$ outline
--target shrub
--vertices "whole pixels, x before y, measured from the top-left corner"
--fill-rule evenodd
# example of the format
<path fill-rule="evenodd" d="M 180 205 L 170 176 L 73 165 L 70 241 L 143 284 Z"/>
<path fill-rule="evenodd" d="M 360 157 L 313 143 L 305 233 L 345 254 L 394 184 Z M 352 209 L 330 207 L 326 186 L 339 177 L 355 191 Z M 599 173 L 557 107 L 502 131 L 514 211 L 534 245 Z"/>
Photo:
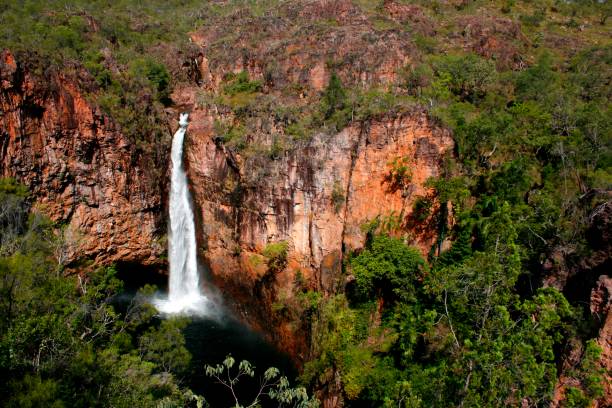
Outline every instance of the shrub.
<path fill-rule="evenodd" d="M 405 156 L 401 157 L 397 157 L 388 163 L 389 168 L 389 172 L 387 176 L 387 181 L 389 182 L 391 191 L 395 191 L 399 190 L 405 192 L 409 186 L 412 180 L 412 171 L 411 162 L 409 158 Z"/>
<path fill-rule="evenodd" d="M 282 270 L 286 267 L 287 262 L 288 250 L 288 243 L 285 241 L 279 241 L 281 242 L 271 243 L 267 244 L 262 253 L 262 254 L 267 260 L 268 271 L 273 273 L 278 272 Z"/>
<path fill-rule="evenodd" d="M 516 93 L 521 100 L 525 100 L 532 99 L 541 101 L 548 97 L 551 93 L 559 79 L 559 75 L 553 70 L 553 64 L 552 55 L 545 53 L 540 56 L 535 64 L 522 72 L 517 77 L 515 83 Z"/>
<path fill-rule="evenodd" d="M 505 0 L 501 8 L 502 13 L 507 14 L 509 14 L 512 10 L 515 5 L 515 0 Z"/>
<path fill-rule="evenodd" d="M 519 17 L 521 22 L 526 25 L 530 26 L 537 27 L 543 22 L 546 17 L 546 9 L 543 7 L 541 7 L 535 10 L 534 10 L 533 14 L 526 15 L 522 15 Z"/>
<path fill-rule="evenodd" d="M 338 130 L 344 128 L 350 120 L 350 114 L 347 103 L 347 95 L 340 79 L 335 72 L 331 75 L 329 83 L 322 96 L 319 109 L 324 121 L 328 121 L 334 124 Z"/>
<path fill-rule="evenodd" d="M 365 121 L 374 118 L 379 118 L 386 115 L 391 116 L 407 111 L 414 107 L 414 100 L 410 97 L 396 94 L 392 92 L 376 89 L 372 89 L 364 92 L 359 92 L 352 96 L 353 103 L 354 107 L 351 112 L 351 116 L 360 121 Z"/>
<path fill-rule="evenodd" d="M 283 141 L 279 135 L 274 135 L 272 139 L 272 142 L 268 155 L 271 160 L 277 160 L 281 158 L 285 150 L 285 147 Z"/>
<path fill-rule="evenodd" d="M 345 106 L 347 97 L 341 81 L 335 72 L 331 76 L 328 85 L 323 94 L 321 101 L 321 106 L 325 119 L 329 119 L 337 110 L 342 110 Z"/>
<path fill-rule="evenodd" d="M 258 80 L 252 81 L 249 80 L 248 71 L 241 71 L 240 73 L 232 77 L 230 75 L 230 83 L 225 86 L 223 90 L 226 95 L 232 96 L 236 95 L 240 93 L 244 93 L 248 94 L 257 92 L 261 91 L 262 87 L 262 83 Z"/>
<path fill-rule="evenodd" d="M 170 76 L 165 66 L 149 58 L 141 58 L 132 62 L 130 69 L 131 75 L 137 78 L 146 78 L 157 92 L 157 99 L 167 104 L 170 91 Z"/>
<path fill-rule="evenodd" d="M 433 72 L 429 66 L 424 64 L 420 64 L 415 67 L 408 66 L 401 70 L 399 74 L 400 81 L 400 85 L 407 89 L 408 93 L 412 95 L 420 95 L 423 88 L 427 87 L 432 81 Z"/>
<path fill-rule="evenodd" d="M 415 199 L 413 206 L 413 215 L 416 220 L 420 222 L 424 221 L 428 218 L 431 213 L 433 202 L 429 197 L 420 196 Z"/>
<path fill-rule="evenodd" d="M 426 36 L 416 33 L 413 36 L 413 40 L 416 46 L 423 52 L 427 54 L 432 54 L 436 51 L 437 43 L 436 39 L 429 36 Z"/>
<path fill-rule="evenodd" d="M 496 71 L 494 62 L 480 57 L 474 54 L 466 55 L 451 55 L 433 58 L 433 66 L 435 73 L 439 76 L 449 75 L 450 80 L 448 84 L 450 91 L 464 100 L 468 100 L 472 101 L 483 97 L 491 84 L 496 80 Z"/>
<path fill-rule="evenodd" d="M 337 215 L 345 202 L 345 197 L 343 188 L 340 182 L 337 179 L 334 183 L 331 196 L 331 200 L 334 207 L 335 212 Z"/>
<path fill-rule="evenodd" d="M 229 124 L 224 123 L 216 119 L 214 123 L 215 136 L 225 144 L 231 147 L 233 147 L 239 150 L 246 148 L 246 129 L 241 123 Z"/>

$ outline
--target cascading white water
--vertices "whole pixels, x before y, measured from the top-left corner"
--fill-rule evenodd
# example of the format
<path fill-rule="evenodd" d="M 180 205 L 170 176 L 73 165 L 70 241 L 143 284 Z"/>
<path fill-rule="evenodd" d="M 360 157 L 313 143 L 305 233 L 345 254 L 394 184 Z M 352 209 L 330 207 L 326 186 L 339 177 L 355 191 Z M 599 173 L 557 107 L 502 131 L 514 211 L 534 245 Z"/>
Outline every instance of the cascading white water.
<path fill-rule="evenodd" d="M 168 314 L 201 314 L 205 313 L 208 301 L 201 291 L 200 285 L 196 250 L 195 227 L 190 195 L 186 173 L 182 164 L 184 138 L 188 123 L 188 113 L 180 114 L 179 128 L 173 137 L 171 153 L 172 166 L 170 191 L 169 214 L 170 221 L 169 228 L 169 291 L 167 299 L 160 299 L 154 300 L 154 304 L 160 312 Z"/>

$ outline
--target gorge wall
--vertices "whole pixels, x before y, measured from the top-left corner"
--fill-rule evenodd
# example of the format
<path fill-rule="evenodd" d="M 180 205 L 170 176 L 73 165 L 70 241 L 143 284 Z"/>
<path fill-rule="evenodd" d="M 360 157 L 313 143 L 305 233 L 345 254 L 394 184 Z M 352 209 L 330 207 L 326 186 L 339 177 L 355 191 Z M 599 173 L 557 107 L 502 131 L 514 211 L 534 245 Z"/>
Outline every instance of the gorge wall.
<path fill-rule="evenodd" d="M 452 218 L 437 220 L 435 212 L 448 203 L 434 203 L 433 214 L 421 220 L 411 216 L 416 197 L 430 195 L 426 179 L 443 175 L 444 158 L 454 150 L 452 135 L 418 107 L 408 111 L 389 111 L 352 124 L 342 130 L 324 129 L 274 152 L 275 139 L 287 138 L 282 125 L 265 109 L 247 115 L 254 124 L 245 134 L 250 149 L 240 150 L 224 142 L 217 125 L 221 122 L 234 122 L 234 113 L 216 101 L 231 76 L 244 72 L 262 84 L 263 103 L 302 108 L 317 104 L 333 73 L 338 74 L 345 86 L 363 89 L 397 87 L 402 68 L 423 58 L 411 35 L 432 36 L 437 28 L 420 6 L 384 1 L 390 19 L 377 24 L 410 24 L 413 32 L 373 29 L 373 23 L 349 1 L 323 1 L 290 4 L 283 16 L 255 16 L 239 10 L 191 34 L 194 53 L 184 57 L 187 82 L 176 81 L 167 120 L 168 147 L 180 111 L 190 111 L 190 124 L 186 135 L 185 160 L 194 200 L 200 258 L 225 298 L 242 318 L 301 363 L 308 357 L 308 340 L 301 322 L 279 313 L 301 290 L 314 289 L 330 295 L 348 282 L 341 265 L 349 252 L 363 246 L 369 222 L 395 225 L 407 243 L 419 247 L 424 255 L 436 248 L 439 223 L 452 223 Z M 44 69 L 44 63 L 17 59 L 6 50 L 0 56 L 0 177 L 14 177 L 29 186 L 36 206 L 54 220 L 64 225 L 67 263 L 90 258 L 96 265 L 121 262 L 163 269 L 166 231 L 165 180 L 151 173 L 151 164 L 109 116 L 87 98 L 96 91 L 81 68 L 71 66 L 68 73 Z M 495 58 L 498 65 L 523 68 L 520 52 L 525 43 L 519 25 L 500 18 L 481 16 L 456 20 L 449 33 L 467 51 Z M 572 272 L 552 269 L 545 283 L 560 289 L 578 283 L 585 286 L 576 302 L 591 299 L 591 308 L 601 324 L 597 340 L 604 350 L 603 364 L 610 368 L 610 281 L 597 277 L 608 272 L 610 251 L 606 228 L 601 228 L 601 254 Z M 274 244 L 287 244 L 287 264 L 280 269 L 268 267 L 267 249 Z M 392 178 L 393 162 L 398 160 L 410 167 L 410 182 L 398 186 Z M 609 226 L 610 206 L 593 216 L 592 225 Z M 258 99 L 247 106 L 235 99 L 237 110 L 257 109 Z M 572 378 L 562 379 L 556 393 L 562 400 L 564 380 L 571 384 Z M 164 172 L 169 159 L 153 163 Z"/>
<path fill-rule="evenodd" d="M 374 220 L 403 220 L 409 218 L 415 197 L 429 192 L 424 185 L 429 177 L 439 176 L 442 159 L 453 146 L 449 132 L 432 124 L 425 114 L 418 113 L 349 127 L 334 135 L 317 134 L 309 143 L 261 167 L 252 168 L 240 154 L 236 155 L 215 140 L 212 117 L 208 111 L 193 110 L 191 118 L 187 158 L 196 206 L 200 213 L 199 220 L 201 255 L 208 262 L 215 283 L 225 293 L 231 293 L 244 317 L 261 330 L 274 315 L 272 307 L 276 302 L 289 302 L 300 285 L 330 293 L 343 286 L 342 263 L 344 255 L 363 246 L 366 234 L 364 226 Z M 274 341 L 293 354 L 304 358 L 304 339 L 291 333 L 292 322 L 286 321 L 274 331 Z M 411 184 L 404 189 L 398 188 L 389 180 L 390 161 L 396 158 L 407 158 L 413 171 Z M 281 271 L 271 272 L 266 264 L 265 249 L 267 245 L 284 241 L 288 246 L 288 266 Z M 436 240 L 436 227 L 413 230 L 407 236 L 408 242 L 421 248 L 426 255 Z"/>
<path fill-rule="evenodd" d="M 179 107 L 192 110 L 186 144 L 186 162 L 195 202 L 201 258 L 210 269 L 211 277 L 246 322 L 265 333 L 283 349 L 301 360 L 306 357 L 307 340 L 291 320 L 279 319 L 270 328 L 274 304 L 292 299 L 298 279 L 306 287 L 330 293 L 344 284 L 341 272 L 343 255 L 362 246 L 365 238 L 364 225 L 378 218 L 382 220 L 405 219 L 416 196 L 426 194 L 425 180 L 439 175 L 442 159 L 454 146 L 450 133 L 432 123 L 425 113 L 419 111 L 357 124 L 332 134 L 320 133 L 271 161 L 244 157 L 220 143 L 214 125 L 220 114 L 214 110 L 193 103 L 198 86 L 186 86 L 173 95 Z M 13 177 L 29 186 L 36 208 L 64 226 L 65 262 L 92 259 L 95 264 L 126 263 L 163 268 L 165 247 L 164 185 L 150 175 L 132 141 L 121 132 L 113 121 L 86 99 L 87 84 L 79 81 L 78 75 L 66 75 L 56 72 L 37 72 L 37 64 L 17 60 L 5 50 L 1 63 L 1 149 L 0 174 L 4 177 Z M 267 245 L 286 241 L 288 248 L 288 266 L 271 276 L 262 254 Z M 410 185 L 398 187 L 389 179 L 391 160 L 407 158 L 412 173 Z M 436 230 L 422 226 L 406 236 L 409 242 L 428 252 L 435 240 Z"/>
<path fill-rule="evenodd" d="M 15 178 L 29 187 L 36 206 L 53 220 L 65 226 L 63 255 L 65 263 L 87 258 L 98 264 L 107 264 L 119 261 L 144 265 L 161 265 L 160 257 L 165 250 L 165 244 L 158 242 L 164 230 L 160 188 L 151 180 L 139 161 L 134 144 L 119 131 L 113 121 L 87 100 L 83 83 L 78 82 L 78 68 L 75 75 L 65 75 L 60 72 L 42 71 L 40 62 L 19 60 L 5 50 L 0 57 L 0 176 Z"/>
<path fill-rule="evenodd" d="M 397 232 L 427 255 L 437 239 L 439 202 L 435 204 L 433 214 L 419 221 L 411 219 L 415 198 L 432 193 L 425 185 L 428 178 L 441 176 L 444 157 L 451 154 L 454 145 L 450 132 L 437 124 L 420 108 L 386 112 L 364 121 L 356 120 L 344 129 L 327 128 L 314 131 L 307 138 L 296 140 L 286 131 L 287 123 L 282 112 L 288 107 L 306 117 L 309 107 L 316 106 L 333 73 L 338 75 L 346 88 L 371 89 L 397 86 L 399 72 L 418 52 L 406 33 L 376 31 L 361 10 L 350 1 L 283 3 L 283 17 L 255 16 L 240 10 L 190 34 L 192 43 L 197 50 L 194 55 L 197 82 L 176 87 L 172 97 L 177 106 L 190 111 L 190 124 L 186 141 L 186 162 L 197 213 L 201 259 L 205 259 L 215 284 L 234 301 L 234 306 L 251 325 L 269 334 L 273 341 L 300 361 L 307 358 L 308 345 L 298 318 L 283 316 L 283 309 L 295 304 L 298 292 L 311 288 L 330 295 L 344 286 L 343 259 L 351 251 L 363 247 L 368 223 L 395 224 Z M 263 96 L 229 96 L 225 91 L 232 77 L 240 74 L 262 84 Z M 279 243 L 288 245 L 287 267 L 275 271 L 268 267 L 267 247 Z M 245 147 L 237 147 L 226 141 L 218 128 L 220 123 L 246 127 Z M 426 18 L 417 8 L 397 13 L 398 21 L 416 21 L 419 32 L 428 30 Z M 405 185 L 397 185 L 392 176 L 394 162 L 407 166 L 410 176 Z M 228 100 L 220 104 L 214 99 L 224 94 Z M 285 143 L 277 148 L 278 139 Z"/>

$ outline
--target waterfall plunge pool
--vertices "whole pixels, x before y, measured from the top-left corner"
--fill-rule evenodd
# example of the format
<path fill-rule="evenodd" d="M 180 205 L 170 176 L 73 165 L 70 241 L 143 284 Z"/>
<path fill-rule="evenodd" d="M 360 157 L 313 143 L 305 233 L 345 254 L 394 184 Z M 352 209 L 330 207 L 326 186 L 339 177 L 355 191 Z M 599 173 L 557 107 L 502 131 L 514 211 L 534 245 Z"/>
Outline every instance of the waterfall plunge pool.
<path fill-rule="evenodd" d="M 260 378 L 268 367 L 276 367 L 294 386 L 297 371 L 290 358 L 276 349 L 273 345 L 267 342 L 259 333 L 255 332 L 226 312 L 221 311 L 216 317 L 184 316 L 189 322 L 183 331 L 186 342 L 186 346 L 192 356 L 189 368 L 186 374 L 182 376 L 182 383 L 191 389 L 194 393 L 204 396 L 212 407 L 229 407 L 234 405 L 234 401 L 229 390 L 205 375 L 204 366 L 220 364 L 229 353 L 236 359 L 236 367 L 241 360 L 247 360 L 255 366 L 255 378 L 250 378 L 245 376 L 241 378 L 237 388 L 241 403 L 246 405 L 251 402 L 257 391 Z M 133 264 L 117 264 L 117 277 L 124 282 L 124 292 L 115 298 L 114 305 L 118 312 L 124 313 L 139 289 L 147 284 L 155 284 L 161 292 L 167 293 L 168 277 L 156 273 L 148 268 Z M 262 407 L 277 407 L 277 403 L 262 401 Z M 164 317 L 160 314 L 157 318 L 161 321 Z"/>

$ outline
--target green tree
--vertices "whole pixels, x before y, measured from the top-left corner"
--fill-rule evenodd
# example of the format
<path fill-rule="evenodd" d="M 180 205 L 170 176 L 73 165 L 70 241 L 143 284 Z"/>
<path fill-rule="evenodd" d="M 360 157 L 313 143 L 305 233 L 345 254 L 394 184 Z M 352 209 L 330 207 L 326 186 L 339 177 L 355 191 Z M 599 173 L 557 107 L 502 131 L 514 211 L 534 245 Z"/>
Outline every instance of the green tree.
<path fill-rule="evenodd" d="M 236 95 L 240 93 L 244 93 L 248 94 L 261 91 L 262 87 L 261 81 L 251 81 L 247 71 L 242 71 L 233 77 L 230 83 L 223 88 L 225 94 L 232 96 Z"/>
<path fill-rule="evenodd" d="M 130 71 L 131 75 L 137 78 L 144 78 L 149 81 L 156 92 L 157 99 L 163 103 L 167 103 L 170 92 L 170 76 L 165 66 L 162 64 L 155 61 L 150 58 L 141 58 L 133 61 L 130 66 Z"/>
<path fill-rule="evenodd" d="M 237 384 L 240 378 L 244 376 L 253 378 L 255 375 L 255 367 L 249 362 L 243 359 L 239 364 L 236 371 L 234 368 L 236 361 L 231 355 L 227 355 L 222 364 L 217 364 L 216 366 L 206 365 L 205 370 L 206 375 L 214 378 L 221 384 L 229 390 L 233 397 L 235 402 L 235 408 L 254 408 L 260 406 L 263 398 L 266 397 L 277 403 L 279 407 L 312 408 L 319 406 L 318 401 L 309 397 L 304 387 L 299 387 L 293 388 L 286 377 L 282 376 L 277 368 L 271 367 L 266 370 L 259 382 L 259 387 L 255 396 L 250 402 L 242 403 L 244 397 L 237 395 Z"/>
<path fill-rule="evenodd" d="M 350 120 L 350 108 L 347 95 L 339 76 L 334 72 L 332 72 L 329 82 L 321 97 L 319 109 L 324 123 L 329 122 L 335 125 L 337 130 L 340 130 L 346 126 Z"/>
<path fill-rule="evenodd" d="M 4 241 L 0 257 L 0 314 L 0 376 L 11 379 L 0 388 L 0 404 L 4 406 L 85 406 L 92 407 L 115 406 L 155 406 L 163 400 L 182 406 L 193 397 L 178 385 L 174 375 L 183 370 L 189 359 L 180 327 L 171 321 L 164 321 L 156 328 L 150 308 L 144 305 L 142 296 L 138 296 L 125 314 L 117 312 L 113 306 L 113 300 L 123 289 L 113 267 L 100 268 L 82 275 L 62 276 L 54 260 L 54 224 L 40 214 L 27 212 L 26 189 L 12 181 L 2 180 L 0 184 L 4 214 L 1 227 L 5 231 L 11 231 L 11 240 Z"/>
<path fill-rule="evenodd" d="M 521 301 L 514 289 L 521 267 L 516 231 L 508 213 L 509 205 L 505 204 L 486 221 L 482 229 L 484 251 L 475 253 L 461 263 L 433 270 L 426 280 L 426 288 L 438 301 L 437 313 L 443 317 L 439 322 L 448 330 L 449 350 L 454 356 L 445 383 L 448 398 L 461 405 L 474 406 L 498 406 L 521 401 L 524 397 L 536 402 L 550 397 L 556 378 L 554 359 L 554 347 L 570 329 L 574 312 L 561 294 L 552 289 L 540 291 L 532 300 Z"/>
<path fill-rule="evenodd" d="M 491 61 L 480 57 L 474 54 L 466 55 L 451 55 L 434 58 L 432 65 L 437 76 L 442 77 L 446 76 L 450 79 L 448 82 L 449 89 L 463 100 L 475 101 L 483 97 L 486 93 L 490 85 L 495 81 L 497 74 L 494 63 Z"/>
<path fill-rule="evenodd" d="M 404 301 L 415 299 L 415 282 L 422 278 L 428 269 L 417 249 L 407 247 L 401 240 L 382 235 L 376 235 L 366 248 L 350 260 L 351 270 L 355 277 L 357 295 L 362 299 L 370 299 L 374 296 L 381 295 L 388 299 L 400 299 Z"/>
<path fill-rule="evenodd" d="M 183 319 L 166 319 L 161 322 L 160 327 L 154 327 L 140 337 L 139 342 L 139 348 L 141 356 L 145 360 L 153 362 L 162 370 L 166 372 L 183 373 L 188 367 L 191 356 L 185 346 L 185 340 L 182 333 L 188 322 Z"/>
<path fill-rule="evenodd" d="M 588 340 L 586 344 L 581 362 L 577 368 L 567 373 L 580 382 L 580 387 L 568 387 L 566 394 L 566 399 L 563 404 L 564 407 L 586 407 L 591 406 L 591 402 L 595 399 L 602 397 L 604 394 L 604 378 L 605 370 L 600 365 L 601 348 L 595 340 Z"/>
<path fill-rule="evenodd" d="M 279 241 L 279 242 L 267 244 L 265 248 L 263 249 L 262 254 L 267 260 L 268 271 L 273 274 L 281 271 L 285 268 L 287 264 L 288 248 L 288 243 L 285 241 Z"/>

